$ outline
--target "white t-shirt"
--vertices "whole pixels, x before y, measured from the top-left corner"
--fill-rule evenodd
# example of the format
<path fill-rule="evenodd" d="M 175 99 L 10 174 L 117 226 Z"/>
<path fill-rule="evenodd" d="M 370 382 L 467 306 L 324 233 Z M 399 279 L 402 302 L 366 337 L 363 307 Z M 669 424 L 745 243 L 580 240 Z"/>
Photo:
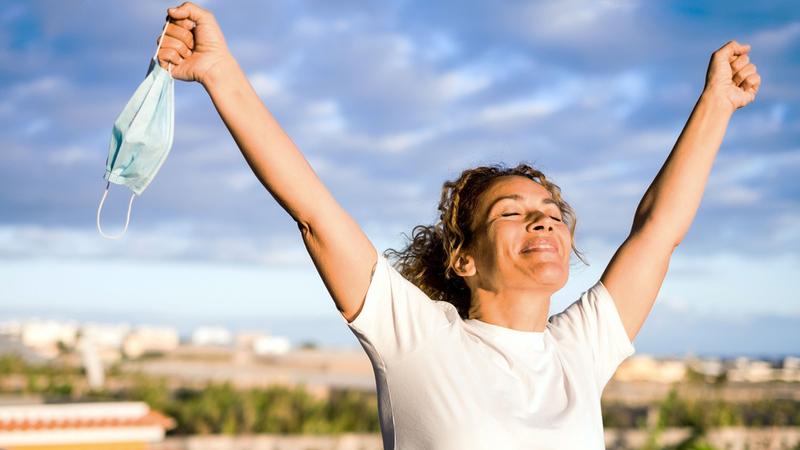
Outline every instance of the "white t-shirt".
<path fill-rule="evenodd" d="M 370 358 L 375 374 L 383 445 L 386 450 L 561 449 L 605 449 L 600 400 L 602 391 L 620 363 L 634 352 L 612 299 L 600 280 L 562 312 L 550 317 L 545 332 L 520 331 L 472 319 L 462 320 L 455 307 L 447 302 L 433 301 L 397 271 L 381 253 L 378 258 L 361 313 L 348 325 Z"/>

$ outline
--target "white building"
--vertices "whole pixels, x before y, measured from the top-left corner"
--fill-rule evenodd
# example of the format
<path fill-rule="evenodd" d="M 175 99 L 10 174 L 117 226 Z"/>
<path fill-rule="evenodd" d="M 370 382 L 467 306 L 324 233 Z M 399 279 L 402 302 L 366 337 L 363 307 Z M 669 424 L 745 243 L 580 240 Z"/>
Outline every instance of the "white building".
<path fill-rule="evenodd" d="M 746 357 L 740 357 L 735 359 L 731 367 L 726 374 L 729 381 L 740 382 L 765 382 L 775 380 L 778 374 L 776 370 L 772 368 L 771 364 L 767 361 L 755 360 L 751 360 Z"/>
<path fill-rule="evenodd" d="M 800 382 L 800 357 L 788 356 L 783 361 L 780 377 L 781 380 L 787 382 Z"/>
<path fill-rule="evenodd" d="M 291 345 L 289 339 L 282 336 L 262 336 L 253 341 L 252 351 L 258 355 L 280 355 L 288 353 L 291 349 Z"/>
<path fill-rule="evenodd" d="M 119 360 L 121 356 L 122 344 L 125 338 L 130 333 L 130 326 L 126 324 L 105 324 L 89 323 L 81 327 L 80 332 L 81 347 L 89 343 L 91 347 L 99 356 L 102 361 L 107 364 Z"/>
<path fill-rule="evenodd" d="M 248 331 L 236 334 L 236 344 L 239 349 L 261 356 L 272 355 L 279 355 L 288 353 L 291 349 L 291 344 L 288 338 L 281 336 L 272 336 L 260 331 Z"/>
<path fill-rule="evenodd" d="M 60 322 L 52 320 L 31 320 L 22 323 L 18 330 L 19 332 L 19 340 L 27 347 L 31 349 L 38 354 L 47 358 L 53 358 L 59 355 L 59 344 L 69 347 L 73 347 L 76 343 L 78 327 L 75 323 L 65 322 Z"/>
<path fill-rule="evenodd" d="M 231 332 L 225 328 L 221 327 L 199 327 L 194 330 L 191 337 L 191 341 L 193 345 L 202 346 L 230 346 L 233 341 L 233 336 Z"/>
<path fill-rule="evenodd" d="M 683 380 L 686 373 L 686 365 L 685 361 L 668 359 L 659 360 L 649 355 L 643 354 L 641 355 L 634 355 L 625 360 L 620 366 L 614 375 L 614 379 L 618 381 L 653 381 L 663 383 L 675 383 Z"/>
<path fill-rule="evenodd" d="M 80 332 L 81 339 L 91 340 L 96 345 L 100 347 L 107 348 L 121 349 L 124 338 L 129 334 L 131 327 L 127 324 L 109 324 L 87 323 L 81 327 Z"/>
<path fill-rule="evenodd" d="M 6 321 L 0 322 L 0 335 L 10 338 L 17 339 L 21 336 L 22 330 L 22 322 L 15 320 Z"/>
<path fill-rule="evenodd" d="M 141 326 L 136 328 L 125 337 L 122 343 L 122 350 L 126 357 L 131 358 L 137 358 L 148 352 L 155 352 L 166 353 L 175 350 L 179 345 L 180 340 L 178 332 L 175 328 L 165 327 Z"/>

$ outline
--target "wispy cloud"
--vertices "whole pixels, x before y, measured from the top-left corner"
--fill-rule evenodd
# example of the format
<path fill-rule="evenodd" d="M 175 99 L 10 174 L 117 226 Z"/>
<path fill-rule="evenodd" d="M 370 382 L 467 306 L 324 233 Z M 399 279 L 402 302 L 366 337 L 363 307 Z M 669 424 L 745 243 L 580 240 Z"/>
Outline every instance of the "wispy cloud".
<path fill-rule="evenodd" d="M 475 164 L 533 162 L 550 175 L 579 213 L 579 238 L 613 250 L 628 231 L 635 207 L 674 144 L 701 90 L 710 53 L 731 38 L 752 43 L 751 59 L 764 75 L 758 101 L 735 114 L 709 180 L 704 202 L 680 251 L 699 256 L 724 250 L 763 260 L 800 252 L 800 208 L 797 145 L 800 129 L 797 46 L 800 41 L 800 14 L 790 1 L 754 16 L 746 9 L 732 9 L 722 21 L 712 13 L 701 19 L 679 8 L 638 1 L 491 4 L 484 2 L 386 3 L 363 1 L 330 4 L 248 1 L 233 7 L 222 2 L 204 2 L 217 16 L 230 46 L 258 94 L 295 141 L 324 182 L 376 242 L 395 243 L 416 224 L 433 222 L 442 183 Z M 104 184 L 102 177 L 112 122 L 143 76 L 168 5 L 158 2 L 76 4 L 20 1 L 3 3 L 0 14 L 0 260 L 58 259 L 65 260 L 196 261 L 276 267 L 310 267 L 295 225 L 252 174 L 200 85 L 176 83 L 176 139 L 170 157 L 147 192 L 134 203 L 133 221 L 124 242 L 101 241 L 94 228 L 94 215 Z M 114 185 L 102 219 L 113 229 L 124 216 L 128 192 Z M 726 284 L 728 275 L 717 273 L 709 283 Z"/>

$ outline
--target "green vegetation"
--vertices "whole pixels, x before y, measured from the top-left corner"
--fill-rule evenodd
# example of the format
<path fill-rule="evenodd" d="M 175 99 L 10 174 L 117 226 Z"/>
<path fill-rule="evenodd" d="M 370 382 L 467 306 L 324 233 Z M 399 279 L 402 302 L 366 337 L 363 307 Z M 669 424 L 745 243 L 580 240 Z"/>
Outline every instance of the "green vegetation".
<path fill-rule="evenodd" d="M 0 356 L 0 393 L 42 395 L 48 400 L 67 401 L 135 400 L 144 402 L 175 419 L 177 425 L 170 434 L 235 434 L 258 433 L 295 434 L 335 434 L 345 432 L 380 432 L 376 394 L 353 391 L 333 391 L 327 399 L 314 398 L 302 385 L 295 388 L 276 386 L 266 388 L 238 389 L 227 383 L 211 383 L 201 388 L 171 388 L 164 379 L 138 374 L 124 374 L 117 368 L 109 371 L 110 385 L 122 386 L 116 390 L 86 391 L 85 375 L 78 369 L 56 365 L 36 366 L 27 364 L 16 356 Z M 603 421 L 606 428 L 636 428 L 648 430 L 650 438 L 648 449 L 660 448 L 655 444 L 663 429 L 674 427 L 687 427 L 692 430 L 690 437 L 672 450 L 715 450 L 703 439 L 708 429 L 727 426 L 800 426 L 800 401 L 789 399 L 763 399 L 751 402 L 731 403 L 705 398 L 692 399 L 681 398 L 674 387 L 662 401 L 649 407 L 635 407 L 619 404 L 603 404 Z"/>
<path fill-rule="evenodd" d="M 720 427 L 737 426 L 754 427 L 777 426 L 800 426 L 800 401 L 789 399 L 761 399 L 756 401 L 733 403 L 715 399 L 685 399 L 679 397 L 674 387 L 660 403 L 656 405 L 658 426 L 662 428 L 675 427 L 689 427 L 701 430 Z M 648 407 L 633 407 L 617 404 L 603 404 L 603 422 L 606 427 L 633 428 L 647 428 Z"/>
<path fill-rule="evenodd" d="M 128 387 L 115 391 L 92 391 L 80 393 L 72 387 L 83 383 L 81 371 L 57 366 L 34 366 L 25 364 L 20 358 L 13 356 L 0 356 L 0 379 L 7 380 L 13 375 L 25 381 L 24 386 L 14 389 L 3 383 L 2 393 L 27 394 L 39 394 L 51 400 L 64 401 L 94 401 L 125 400 L 144 401 L 154 409 L 162 412 L 175 419 L 177 425 L 170 434 L 235 434 L 258 433 L 293 434 L 335 434 L 345 432 L 375 433 L 380 432 L 376 394 L 353 391 L 332 391 L 328 399 L 315 399 L 302 385 L 295 388 L 276 386 L 267 388 L 237 389 L 230 384 L 211 383 L 201 389 L 180 388 L 176 390 L 170 389 L 164 379 L 137 374 L 116 374 L 115 379 L 124 378 Z"/>
<path fill-rule="evenodd" d="M 800 426 L 800 402 L 789 399 L 764 399 L 752 402 L 730 403 L 718 400 L 681 398 L 674 386 L 668 394 L 658 405 L 654 405 L 654 423 L 647 424 L 648 411 L 644 408 L 626 408 L 621 405 L 608 405 L 603 407 L 604 425 L 608 427 L 634 427 L 646 429 L 648 433 L 648 444 L 641 450 L 719 450 L 709 444 L 705 438 L 708 431 L 714 428 L 736 426 L 754 427 L 771 426 Z M 664 430 L 672 427 L 689 428 L 690 434 L 684 441 L 674 446 L 665 447 L 658 444 L 659 438 Z"/>
<path fill-rule="evenodd" d="M 111 398 L 119 400 L 134 400 L 147 402 L 151 407 L 168 415 L 176 420 L 177 425 L 171 434 L 239 434 L 262 433 L 289 434 L 335 434 L 345 432 L 379 432 L 376 395 L 351 391 L 333 392 L 328 400 L 318 400 L 311 396 L 303 386 L 292 388 L 277 386 L 267 388 L 237 389 L 228 383 L 219 384 L 211 383 L 203 389 L 180 389 L 171 391 L 163 380 L 138 376 L 134 386 L 127 390 L 114 393 Z M 86 399 L 109 399 L 108 392 L 92 393 Z"/>

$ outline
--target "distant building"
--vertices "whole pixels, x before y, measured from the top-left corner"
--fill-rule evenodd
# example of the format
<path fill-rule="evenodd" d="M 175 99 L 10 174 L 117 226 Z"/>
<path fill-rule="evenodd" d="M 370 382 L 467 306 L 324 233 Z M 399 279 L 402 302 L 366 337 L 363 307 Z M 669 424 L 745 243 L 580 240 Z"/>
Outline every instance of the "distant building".
<path fill-rule="evenodd" d="M 8 338 L 19 339 L 22 331 L 22 322 L 15 320 L 9 320 L 7 321 L 0 322 L 0 336 L 6 337 Z"/>
<path fill-rule="evenodd" d="M 711 381 L 719 378 L 726 373 L 726 366 L 720 358 L 713 357 L 709 358 L 701 358 L 691 357 L 686 359 L 690 368 L 696 372 L 704 376 L 707 381 Z"/>
<path fill-rule="evenodd" d="M 130 332 L 131 327 L 126 324 L 106 324 L 88 323 L 80 327 L 79 347 L 87 345 L 91 346 L 104 364 L 110 364 L 118 361 L 121 357 L 122 345 L 125 338 Z"/>
<path fill-rule="evenodd" d="M 782 368 L 780 372 L 780 380 L 787 382 L 800 382 L 800 357 L 790 356 L 783 359 Z"/>
<path fill-rule="evenodd" d="M 618 381 L 653 381 L 661 383 L 673 383 L 682 381 L 686 374 L 686 365 L 683 361 L 670 359 L 658 360 L 649 355 L 634 355 L 625 360 L 619 367 L 613 378 Z"/>
<path fill-rule="evenodd" d="M 779 370 L 773 369 L 772 364 L 767 361 L 755 360 L 751 360 L 746 357 L 739 357 L 734 360 L 731 367 L 727 370 L 727 377 L 729 381 L 740 382 L 765 382 L 774 380 L 780 378 Z"/>
<path fill-rule="evenodd" d="M 19 339 L 24 345 L 45 358 L 54 358 L 58 356 L 60 352 L 59 346 L 71 347 L 75 345 L 78 331 L 78 326 L 73 323 L 58 322 L 51 320 L 32 320 L 22 323 L 19 329 Z"/>
<path fill-rule="evenodd" d="M 233 341 L 233 335 L 228 329 L 221 327 L 199 327 L 193 331 L 191 338 L 192 344 L 198 346 L 230 346 Z"/>
<path fill-rule="evenodd" d="M 101 347 L 108 348 L 121 349 L 124 338 L 129 334 L 131 327 L 126 324 L 109 324 L 87 323 L 81 327 L 80 332 L 81 339 L 89 339 L 95 344 Z"/>
<path fill-rule="evenodd" d="M 253 343 L 253 352 L 258 355 L 280 355 L 288 353 L 291 349 L 291 344 L 288 338 L 281 336 L 265 336 L 255 340 Z"/>
<path fill-rule="evenodd" d="M 253 332 L 243 332 L 236 335 L 236 343 L 238 348 L 248 351 L 260 356 L 281 355 L 288 353 L 291 349 L 291 343 L 288 338 L 281 336 L 272 336 L 262 332 L 255 331 Z"/>
<path fill-rule="evenodd" d="M 146 450 L 150 444 L 163 441 L 166 429 L 174 427 L 174 421 L 160 413 L 150 410 L 147 404 L 140 402 L 45 404 L 37 405 L 0 406 L 0 447 L 5 450 L 48 449 L 93 450 Z"/>
<path fill-rule="evenodd" d="M 122 350 L 126 357 L 133 359 L 151 352 L 166 353 L 175 350 L 179 345 L 180 341 L 178 332 L 175 328 L 165 327 L 140 326 L 136 328 L 124 338 L 122 345 Z"/>

